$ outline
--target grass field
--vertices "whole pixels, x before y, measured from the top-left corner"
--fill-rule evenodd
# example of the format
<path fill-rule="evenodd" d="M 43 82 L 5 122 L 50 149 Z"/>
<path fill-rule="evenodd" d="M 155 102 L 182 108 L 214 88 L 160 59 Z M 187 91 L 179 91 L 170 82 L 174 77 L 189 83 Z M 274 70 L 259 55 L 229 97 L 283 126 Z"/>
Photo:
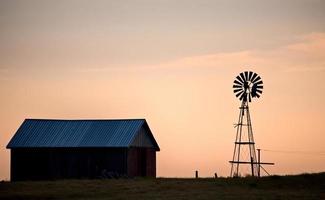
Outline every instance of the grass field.
<path fill-rule="evenodd" d="M 259 179 L 250 177 L 244 178 L 221 178 L 215 179 L 209 178 L 189 179 L 167 178 L 148 179 L 146 178 L 103 180 L 71 180 L 49 181 L 19 182 L 0 182 L 0 200 L 11 199 L 107 199 L 145 199 L 171 199 L 175 200 L 182 199 L 318 199 L 325 199 L 325 173 L 317 174 L 306 174 L 291 176 L 274 176 L 261 178 Z"/>

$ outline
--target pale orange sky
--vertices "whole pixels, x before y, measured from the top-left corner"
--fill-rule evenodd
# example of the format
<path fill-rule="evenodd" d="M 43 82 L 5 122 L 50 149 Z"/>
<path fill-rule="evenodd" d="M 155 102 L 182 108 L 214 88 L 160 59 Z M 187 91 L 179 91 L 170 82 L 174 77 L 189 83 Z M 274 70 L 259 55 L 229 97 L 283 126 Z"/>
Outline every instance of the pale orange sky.
<path fill-rule="evenodd" d="M 235 132 L 233 125 L 237 120 L 240 102 L 235 97 L 232 91 L 232 83 L 237 74 L 246 70 L 256 71 L 264 80 L 264 90 L 260 99 L 254 100 L 250 106 L 256 147 L 273 150 L 324 152 L 320 155 L 262 152 L 263 160 L 277 163 L 271 167 L 266 167 L 271 174 L 287 174 L 325 171 L 325 126 L 325 47 L 325 3 L 316 0 L 274 1 L 156 1 L 128 1 L 0 1 L 0 111 L 0 179 L 9 179 L 10 152 L 4 148 L 25 118 L 62 118 L 66 119 L 103 118 L 146 118 L 161 148 L 157 161 L 157 176 L 178 177 L 191 177 L 197 169 L 202 176 L 211 176 L 216 172 L 224 177 L 229 175 Z"/>

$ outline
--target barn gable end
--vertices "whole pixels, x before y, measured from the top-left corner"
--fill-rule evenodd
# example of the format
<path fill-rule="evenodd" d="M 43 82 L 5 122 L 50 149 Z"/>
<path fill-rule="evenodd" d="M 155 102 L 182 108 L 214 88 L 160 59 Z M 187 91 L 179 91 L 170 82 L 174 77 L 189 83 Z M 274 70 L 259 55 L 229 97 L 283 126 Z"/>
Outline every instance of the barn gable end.
<path fill-rule="evenodd" d="M 133 140 L 131 144 L 130 143 L 130 147 L 148 147 L 153 148 L 157 151 L 159 151 L 160 150 L 158 145 L 154 138 L 152 133 L 149 127 L 145 122 L 138 131 Z"/>

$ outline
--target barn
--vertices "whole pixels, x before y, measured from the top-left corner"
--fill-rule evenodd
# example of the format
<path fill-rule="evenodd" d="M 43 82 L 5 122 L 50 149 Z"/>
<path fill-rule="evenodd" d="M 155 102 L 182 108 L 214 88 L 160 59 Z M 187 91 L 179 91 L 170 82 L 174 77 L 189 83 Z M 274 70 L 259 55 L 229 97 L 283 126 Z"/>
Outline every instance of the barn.
<path fill-rule="evenodd" d="M 122 177 L 120 176 L 132 177 L 143 176 L 152 177 L 156 177 L 156 152 L 161 151 L 145 119 L 100 120 L 68 120 L 46 119 L 26 119 L 19 128 L 7 146 L 11 154 L 11 170 L 10 175 L 12 181 L 29 180 L 77 179 L 82 178 L 88 179 L 106 177 Z"/>

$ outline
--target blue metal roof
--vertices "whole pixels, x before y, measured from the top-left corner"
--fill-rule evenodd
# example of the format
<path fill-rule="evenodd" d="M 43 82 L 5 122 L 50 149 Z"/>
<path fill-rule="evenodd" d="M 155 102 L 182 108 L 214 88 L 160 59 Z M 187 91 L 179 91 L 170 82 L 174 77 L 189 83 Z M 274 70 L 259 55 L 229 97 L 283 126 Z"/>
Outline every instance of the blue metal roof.
<path fill-rule="evenodd" d="M 42 119 L 26 119 L 17 131 L 7 146 L 7 148 L 20 148 L 59 147 L 128 147 L 132 146 L 133 142 L 142 129 L 145 128 L 154 148 L 159 151 L 159 147 L 154 138 L 145 119 L 110 120 L 64 120 Z"/>

